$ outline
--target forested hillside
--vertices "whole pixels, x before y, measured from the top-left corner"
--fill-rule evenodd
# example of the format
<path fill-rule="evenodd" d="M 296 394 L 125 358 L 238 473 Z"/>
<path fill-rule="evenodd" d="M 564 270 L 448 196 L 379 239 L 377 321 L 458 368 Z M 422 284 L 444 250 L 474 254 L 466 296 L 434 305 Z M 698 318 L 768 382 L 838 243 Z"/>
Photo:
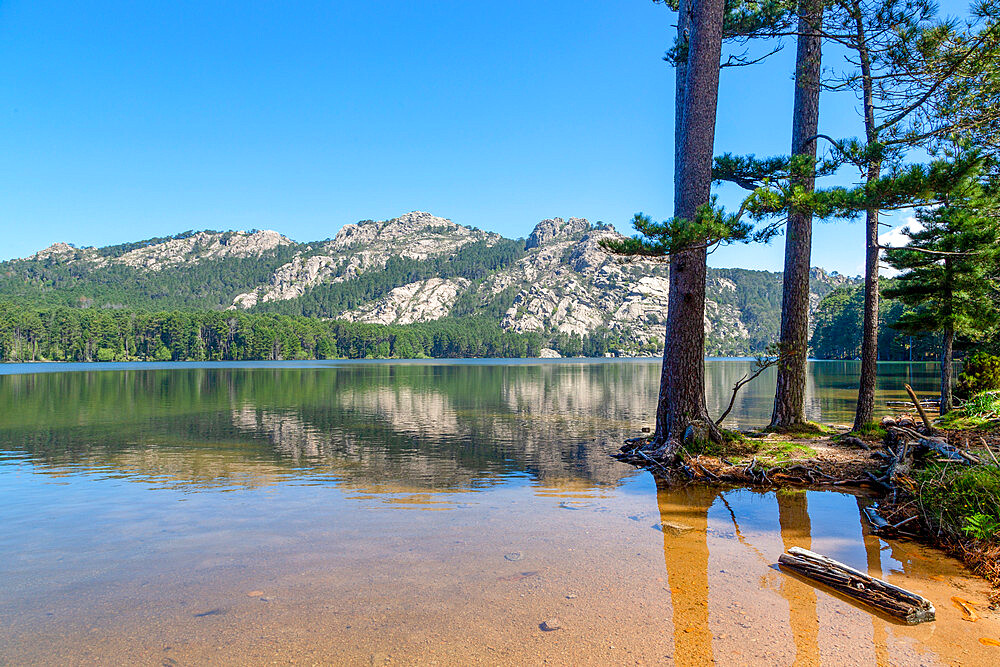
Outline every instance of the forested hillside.
<path fill-rule="evenodd" d="M 172 237 L 158 238 L 106 247 L 79 249 L 60 243 L 29 258 L 0 263 L 0 298 L 36 306 L 121 307 L 149 310 L 176 309 L 225 309 L 237 295 L 269 279 L 273 272 L 298 253 L 308 252 L 308 247 L 290 242 L 250 253 L 207 254 L 196 236 L 213 238 L 219 246 L 225 247 L 238 234 L 234 232 L 186 232 Z M 160 261 L 150 265 L 127 261 L 127 254 L 167 245 L 170 241 L 193 241 L 188 247 L 178 249 L 169 261 Z M 245 236 L 254 237 L 258 232 L 251 232 Z"/>
<path fill-rule="evenodd" d="M 453 332 L 477 331 L 487 321 L 499 333 L 525 335 L 524 340 L 564 355 L 658 354 L 662 349 L 668 285 L 666 264 L 654 261 L 622 261 L 599 248 L 601 240 L 618 236 L 611 227 L 576 218 L 546 220 L 538 223 L 527 240 L 511 239 L 415 211 L 393 220 L 346 225 L 331 239 L 302 244 L 272 231 L 228 232 L 192 232 L 99 248 L 78 248 L 59 242 L 27 258 L 0 262 L 0 301 L 24 317 L 77 318 L 81 322 L 105 322 L 109 311 L 123 311 L 111 319 L 119 331 L 126 321 L 149 332 L 145 319 L 186 317 L 208 322 L 212 312 L 314 318 L 400 327 L 435 322 Z M 740 269 L 710 269 L 708 279 L 707 352 L 717 356 L 761 353 L 776 337 L 781 307 L 781 273 Z M 146 334 L 121 333 L 132 343 L 90 340 L 90 334 L 64 334 L 60 344 L 50 342 L 38 349 L 8 346 L 5 358 L 37 358 L 96 359 L 100 350 L 114 358 L 162 358 L 159 346 L 138 341 Z M 212 354 L 251 354 L 251 358 L 296 358 L 300 349 L 290 344 L 268 357 L 256 346 L 237 346 L 242 352 L 213 347 L 211 334 L 175 354 L 173 342 L 162 342 L 173 358 L 213 358 Z M 317 352 L 307 339 L 300 342 L 301 354 L 312 356 L 400 356 L 392 348 L 330 344 L 330 351 Z M 810 284 L 814 304 L 836 287 L 852 283 L 850 279 L 813 268 Z M 413 354 L 434 356 L 479 353 L 465 346 L 416 345 Z M 498 355 L 520 354 L 518 344 L 491 346 Z M 78 314 L 66 309 L 87 309 L 105 314 Z"/>

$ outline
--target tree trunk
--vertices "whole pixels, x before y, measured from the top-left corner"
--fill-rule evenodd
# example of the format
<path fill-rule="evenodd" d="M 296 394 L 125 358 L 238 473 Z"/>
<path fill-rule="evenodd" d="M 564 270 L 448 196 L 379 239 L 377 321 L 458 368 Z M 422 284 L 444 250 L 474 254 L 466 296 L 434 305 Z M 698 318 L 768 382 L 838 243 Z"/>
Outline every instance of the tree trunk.
<path fill-rule="evenodd" d="M 874 419 L 874 396 L 876 383 L 878 352 L 878 322 L 879 300 L 878 265 L 880 250 L 878 246 L 878 210 L 867 210 L 866 215 L 866 253 L 865 276 L 865 298 L 863 316 L 863 328 L 858 398 L 853 428 L 857 431 Z"/>
<path fill-rule="evenodd" d="M 878 209 L 867 209 L 866 217 L 865 300 L 863 318 L 863 328 L 859 390 L 853 429 L 857 431 L 873 420 L 878 351 L 877 347 L 879 299 L 878 264 L 880 251 L 878 244 Z M 867 146 L 872 149 L 878 142 L 878 132 L 876 124 L 871 63 L 871 55 L 868 49 L 864 21 L 865 15 L 859 2 L 855 1 L 852 8 L 856 26 L 856 41 L 862 78 L 862 97 Z M 881 160 L 872 158 L 867 165 L 866 184 L 870 185 L 878 179 L 881 173 Z"/>
<path fill-rule="evenodd" d="M 941 374 L 940 415 L 945 415 L 951 410 L 952 402 L 952 373 L 953 351 L 954 330 L 951 325 L 947 325 L 944 330 L 941 358 Z"/>
<path fill-rule="evenodd" d="M 691 0 L 691 24 L 681 131 L 681 149 L 677 169 L 674 216 L 692 221 L 696 219 L 697 208 L 709 202 L 721 54 L 724 0 Z M 676 253 L 670 257 L 666 362 L 667 395 L 659 398 L 667 401 L 667 440 L 680 439 L 688 425 L 695 420 L 703 420 L 713 428 L 706 409 L 704 390 L 704 321 L 706 266 L 706 246 L 700 245 Z"/>
<path fill-rule="evenodd" d="M 774 406 L 770 428 L 787 428 L 805 423 L 804 400 L 808 346 L 810 261 L 811 256 L 812 212 L 793 207 L 789 212 L 786 234 L 778 372 Z M 792 136 L 792 155 L 802 155 L 816 159 L 816 136 L 818 129 L 821 64 L 821 38 L 819 34 L 823 15 L 823 4 L 817 0 L 800 0 Z M 792 181 L 810 193 L 814 190 L 815 176 L 811 175 Z"/>
<path fill-rule="evenodd" d="M 674 145 L 674 193 L 678 192 L 680 183 L 679 178 L 680 171 L 678 167 L 681 159 L 682 132 L 687 68 L 686 57 L 675 62 L 675 122 Z M 666 441 L 668 428 L 667 424 L 668 416 L 667 408 L 669 391 L 668 374 L 668 360 L 670 356 L 670 340 L 665 331 L 664 356 L 661 371 L 656 417 L 656 424 L 653 441 L 654 447 L 659 447 Z M 690 0 L 680 0 L 678 7 L 677 45 L 685 44 L 690 28 Z"/>

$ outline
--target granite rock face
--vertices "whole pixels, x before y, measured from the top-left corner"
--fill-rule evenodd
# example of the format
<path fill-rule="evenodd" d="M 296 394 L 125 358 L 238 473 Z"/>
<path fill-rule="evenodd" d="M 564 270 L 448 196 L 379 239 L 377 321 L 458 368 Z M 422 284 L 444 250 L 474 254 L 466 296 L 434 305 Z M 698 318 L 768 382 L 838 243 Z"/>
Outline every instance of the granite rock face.
<path fill-rule="evenodd" d="M 395 288 L 378 301 L 358 309 L 342 312 L 338 319 L 381 324 L 406 324 L 436 320 L 447 315 L 457 296 L 469 286 L 470 281 L 463 278 L 448 279 L 432 278 Z"/>

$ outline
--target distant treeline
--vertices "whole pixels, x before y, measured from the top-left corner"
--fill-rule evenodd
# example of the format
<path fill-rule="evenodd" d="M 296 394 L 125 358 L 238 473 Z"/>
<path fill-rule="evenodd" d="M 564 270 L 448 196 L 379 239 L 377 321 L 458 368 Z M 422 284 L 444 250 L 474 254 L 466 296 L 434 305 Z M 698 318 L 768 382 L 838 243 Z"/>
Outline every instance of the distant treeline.
<path fill-rule="evenodd" d="M 406 325 L 380 325 L 237 311 L 163 312 L 63 307 L 36 309 L 13 303 L 0 302 L 0 361 L 83 361 L 280 360 L 348 358 L 422 358 L 537 357 L 544 341 L 539 333 L 514 333 L 501 330 L 497 322 L 486 318 L 449 319 Z"/>
<path fill-rule="evenodd" d="M 626 345 L 618 333 L 602 327 L 588 335 L 517 333 L 501 330 L 495 314 L 445 318 L 431 322 L 402 325 L 382 325 L 243 311 L 178 311 L 156 312 L 128 309 L 53 307 L 33 308 L 22 303 L 0 302 L 0 361 L 110 361 L 273 360 L 359 358 L 510 358 L 537 357 L 542 347 L 551 347 L 565 356 L 597 357 L 620 352 Z M 855 287 L 835 289 L 822 300 L 815 314 L 815 327 L 811 342 L 811 357 L 826 359 L 854 359 L 860 355 L 863 290 Z M 938 336 L 909 336 L 891 328 L 905 309 L 902 303 L 884 298 L 880 314 L 881 324 L 878 347 L 880 360 L 930 360 L 938 357 L 940 341 Z M 642 351 L 657 354 L 654 344 Z"/>
<path fill-rule="evenodd" d="M 822 299 L 814 315 L 815 326 L 810 342 L 811 356 L 821 359 L 860 359 L 862 336 L 862 317 L 865 294 L 862 286 L 837 288 Z M 908 309 L 902 302 L 883 297 L 880 301 L 878 343 L 878 360 L 883 361 L 914 361 L 935 360 L 940 357 L 941 335 L 911 336 L 892 327 Z M 892 281 L 883 281 L 882 289 L 890 285 Z"/>

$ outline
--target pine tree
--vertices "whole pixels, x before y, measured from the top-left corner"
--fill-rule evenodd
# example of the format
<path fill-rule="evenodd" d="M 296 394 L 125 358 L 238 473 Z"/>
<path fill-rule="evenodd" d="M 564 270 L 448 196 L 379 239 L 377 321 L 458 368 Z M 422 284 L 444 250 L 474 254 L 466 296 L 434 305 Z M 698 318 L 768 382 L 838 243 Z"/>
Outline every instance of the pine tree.
<path fill-rule="evenodd" d="M 830 85 L 855 92 L 861 103 L 864 138 L 833 144 L 842 161 L 855 165 L 864 181 L 868 201 L 863 209 L 865 220 L 865 293 L 860 378 L 854 428 L 858 430 L 873 419 L 878 346 L 878 324 L 879 302 L 878 267 L 881 249 L 878 241 L 880 212 L 888 207 L 878 200 L 877 183 L 899 166 L 908 149 L 929 144 L 954 131 L 956 120 L 935 112 L 934 100 L 960 76 L 961 69 L 977 58 L 995 57 L 997 24 L 990 24 L 970 38 L 953 24 L 936 20 L 936 5 L 929 0 L 836 0 L 823 36 L 848 49 L 848 68 Z M 969 94 L 957 92 L 959 98 L 967 99 Z"/>
<path fill-rule="evenodd" d="M 721 62 L 723 39 L 748 39 L 771 30 L 787 16 L 787 4 L 782 0 L 667 0 L 663 3 L 678 11 L 677 38 L 666 59 L 675 66 L 675 124 L 674 219 L 658 224 L 640 212 L 633 221 L 639 235 L 623 241 L 603 240 L 601 246 L 618 255 L 670 258 L 667 323 L 653 446 L 660 449 L 672 441 L 675 446 L 691 422 L 703 422 L 714 439 L 721 437 L 708 415 L 704 393 L 704 312 L 708 249 L 722 243 L 750 240 L 753 226 L 716 208 L 711 194 L 712 162 L 720 67 L 753 64 L 743 53 Z"/>
<path fill-rule="evenodd" d="M 813 215 L 808 207 L 790 206 L 786 230 L 779 354 L 775 398 L 770 428 L 793 428 L 806 422 L 804 409 L 809 326 L 809 284 Z M 801 0 L 798 4 L 798 28 L 794 102 L 792 124 L 792 155 L 804 157 L 814 161 L 816 157 L 821 79 L 821 61 L 823 6 L 822 0 Z M 811 163 L 799 178 L 794 179 L 792 186 L 800 186 L 807 192 L 813 192 L 815 184 L 815 167 Z"/>
<path fill-rule="evenodd" d="M 936 20 L 936 6 L 928 0 L 833 0 L 823 23 L 814 25 L 823 38 L 846 50 L 846 68 L 839 74 L 822 82 L 825 89 L 854 91 L 861 103 L 864 137 L 840 141 L 818 134 L 832 143 L 831 159 L 818 166 L 814 175 L 830 174 L 840 163 L 856 167 L 863 182 L 854 189 L 834 188 L 813 194 L 802 186 L 803 155 L 762 160 L 725 155 L 716 160 L 716 179 L 729 180 L 754 191 L 743 205 L 755 218 L 809 211 L 820 218 L 865 216 L 865 284 L 859 388 L 854 426 L 859 429 L 872 419 L 879 344 L 879 219 L 881 212 L 931 203 L 934 194 L 969 165 L 963 159 L 952 165 L 904 166 L 907 153 L 914 148 L 931 148 L 955 132 L 975 136 L 980 146 L 996 138 L 1000 104 L 982 104 L 986 100 L 996 100 L 1000 86 L 997 81 L 1000 52 L 1000 25 L 989 11 L 998 0 L 987 0 L 966 26 Z"/>
<path fill-rule="evenodd" d="M 952 360 L 955 335 L 978 336 L 995 326 L 1000 319 L 997 299 L 1000 294 L 996 280 L 1000 262 L 1000 200 L 979 167 L 947 191 L 938 194 L 939 206 L 920 210 L 916 216 L 920 226 L 904 230 L 909 240 L 905 247 L 885 251 L 887 260 L 892 267 L 902 272 L 892 288 L 885 290 L 885 295 L 899 300 L 910 307 L 893 327 L 908 333 L 940 332 L 942 337 L 941 358 L 941 414 L 948 413 L 952 404 Z"/>

